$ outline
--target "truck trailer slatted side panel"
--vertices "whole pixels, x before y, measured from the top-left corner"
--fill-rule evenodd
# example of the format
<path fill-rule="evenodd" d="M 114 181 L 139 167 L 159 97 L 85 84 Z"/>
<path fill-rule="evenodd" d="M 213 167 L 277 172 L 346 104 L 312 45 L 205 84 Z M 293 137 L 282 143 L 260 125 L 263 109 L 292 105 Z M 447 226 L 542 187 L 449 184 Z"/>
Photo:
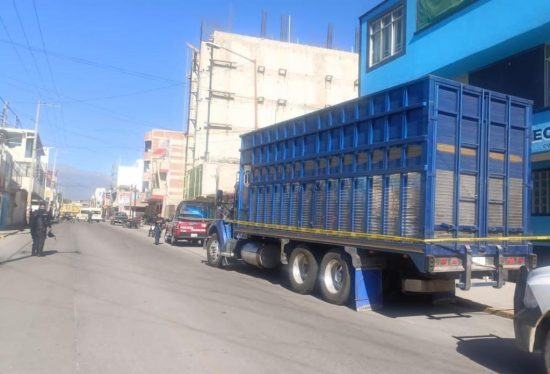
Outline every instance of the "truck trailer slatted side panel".
<path fill-rule="evenodd" d="M 427 77 L 417 81 L 364 97 L 246 134 L 242 136 L 240 194 L 247 193 L 250 200 L 239 200 L 235 229 L 267 236 L 274 231 L 288 232 L 290 238 L 310 233 L 329 236 L 336 231 L 383 235 L 379 240 L 375 237 L 359 239 L 363 247 L 379 249 L 384 237 L 397 239 L 422 247 L 424 256 L 449 256 L 464 252 L 466 246 L 474 255 L 495 256 L 499 250 L 506 254 L 529 254 L 529 244 L 525 241 L 497 241 L 501 237 L 528 235 L 527 215 L 529 190 L 529 138 L 531 115 L 531 103 L 525 100 L 435 77 Z M 456 238 L 489 238 L 483 241 L 455 242 Z M 432 238 L 449 240 L 436 244 L 416 242 Z M 424 272 L 426 264 L 419 260 L 415 264 Z M 251 223 L 272 224 L 260 228 Z M 334 244 L 349 242 L 339 237 Z"/>

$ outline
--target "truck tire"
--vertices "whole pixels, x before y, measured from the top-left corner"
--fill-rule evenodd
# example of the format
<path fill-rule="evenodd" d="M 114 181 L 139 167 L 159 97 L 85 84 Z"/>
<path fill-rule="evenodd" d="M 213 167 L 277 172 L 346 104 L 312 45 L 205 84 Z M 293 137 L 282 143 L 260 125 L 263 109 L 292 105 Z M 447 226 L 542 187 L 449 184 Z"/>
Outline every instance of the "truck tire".
<path fill-rule="evenodd" d="M 319 266 L 317 260 L 311 251 L 307 248 L 299 246 L 293 249 L 290 255 L 288 268 L 289 282 L 292 289 L 294 291 L 301 294 L 308 294 L 314 289 L 316 282 Z"/>
<path fill-rule="evenodd" d="M 345 304 L 348 302 L 351 292 L 351 278 L 350 265 L 344 256 L 346 255 L 337 250 L 331 250 L 325 254 L 321 262 L 319 276 L 320 289 L 324 300 L 334 304 L 341 305 Z"/>
<path fill-rule="evenodd" d="M 217 233 L 213 233 L 207 240 L 206 248 L 207 256 L 207 262 L 210 266 L 217 267 L 221 267 L 223 262 L 223 257 L 220 255 L 219 242 Z"/>

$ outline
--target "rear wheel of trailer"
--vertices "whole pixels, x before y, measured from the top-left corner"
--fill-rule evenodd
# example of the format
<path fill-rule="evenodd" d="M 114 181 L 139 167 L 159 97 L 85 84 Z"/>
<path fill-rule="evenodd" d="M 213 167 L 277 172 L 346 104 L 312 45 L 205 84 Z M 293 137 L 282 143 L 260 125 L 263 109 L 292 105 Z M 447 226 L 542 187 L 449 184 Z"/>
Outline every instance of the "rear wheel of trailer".
<path fill-rule="evenodd" d="M 291 252 L 288 264 L 288 272 L 290 287 L 296 292 L 302 294 L 310 293 L 314 288 L 316 283 L 319 267 L 317 259 L 307 247 L 303 246 L 297 246 Z"/>
<path fill-rule="evenodd" d="M 348 302 L 351 292 L 351 266 L 347 260 L 346 254 L 337 249 L 329 251 L 324 255 L 320 265 L 319 274 L 319 283 L 322 296 L 328 302 L 339 305 L 345 304 Z"/>

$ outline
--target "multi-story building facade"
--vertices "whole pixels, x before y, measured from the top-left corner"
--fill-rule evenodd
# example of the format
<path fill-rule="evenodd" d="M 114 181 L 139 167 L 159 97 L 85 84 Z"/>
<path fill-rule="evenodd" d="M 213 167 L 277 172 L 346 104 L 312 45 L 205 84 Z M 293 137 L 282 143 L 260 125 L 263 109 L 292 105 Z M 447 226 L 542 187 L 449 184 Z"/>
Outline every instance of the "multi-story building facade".
<path fill-rule="evenodd" d="M 118 164 L 113 166 L 111 191 L 108 192 L 101 188 L 97 188 L 91 202 L 91 206 L 104 208 L 106 218 L 108 218 L 115 212 L 124 212 L 131 216 L 135 216 L 137 211 L 141 213 L 145 210 L 145 206 L 143 192 L 143 169 L 144 161 L 138 158 L 134 165 L 128 166 Z"/>
<path fill-rule="evenodd" d="M 550 235 L 550 2 L 546 0 L 532 0 L 525 4 L 509 0 L 459 0 L 449 1 L 427 0 L 385 0 L 361 17 L 360 93 L 364 95 L 407 82 L 428 74 L 433 74 L 505 93 L 534 100 L 532 144 L 532 176 L 533 180 L 532 201 L 523 207 L 531 210 L 531 224 L 533 233 L 539 235 Z M 540 259 L 550 262 L 550 243 L 536 242 L 535 247 Z M 502 135 L 509 141 L 510 136 Z"/>
<path fill-rule="evenodd" d="M 153 215 L 159 213 L 166 217 L 172 215 L 177 205 L 183 198 L 183 185 L 185 162 L 185 136 L 183 132 L 177 131 L 158 129 L 153 129 L 145 134 L 144 138 L 145 144 L 142 173 L 143 177 L 143 189 L 146 195 L 146 200 L 149 206 L 147 212 L 148 215 Z"/>
<path fill-rule="evenodd" d="M 10 152 L 7 144 L 8 140 L 5 134 L 1 136 L 0 143 L 0 228 L 23 224 L 25 223 L 25 210 L 27 198 L 27 192 L 22 189 L 22 173 L 19 166 L 14 160 Z"/>
<path fill-rule="evenodd" d="M 37 205 L 37 202 L 44 200 L 45 192 L 47 163 L 46 154 L 46 149 L 42 144 L 40 137 L 34 130 L 30 130 L 5 127 L 1 129 L 4 140 L 4 149 L 10 153 L 15 173 L 19 175 L 18 179 L 20 188 L 23 192 L 19 192 L 9 198 L 10 202 L 6 209 L 12 217 L 9 224 L 20 224 L 26 221 L 20 217 L 20 210 L 25 208 L 27 219 L 29 212 L 28 210 L 31 204 Z M 24 198 L 21 194 L 25 194 Z M 6 194 L 6 202 L 8 197 Z M 16 211 L 12 210 L 16 207 Z"/>
<path fill-rule="evenodd" d="M 202 41 L 199 49 L 193 48 L 193 62 L 190 74 L 190 94 L 185 192 L 187 198 L 214 196 L 217 190 L 233 192 L 239 159 L 240 135 L 247 132 L 357 97 L 357 75 L 358 57 L 355 53 L 215 31 L 209 41 Z"/>

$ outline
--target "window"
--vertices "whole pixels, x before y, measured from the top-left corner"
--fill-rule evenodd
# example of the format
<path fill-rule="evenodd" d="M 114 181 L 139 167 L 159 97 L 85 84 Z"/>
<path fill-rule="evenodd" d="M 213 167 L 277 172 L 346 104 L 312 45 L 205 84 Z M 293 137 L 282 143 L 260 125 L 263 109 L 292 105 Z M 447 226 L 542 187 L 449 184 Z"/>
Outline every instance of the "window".
<path fill-rule="evenodd" d="M 371 67 L 403 51 L 404 27 L 403 6 L 400 6 L 383 15 L 379 18 L 371 22 L 369 29 L 369 66 Z"/>
<path fill-rule="evenodd" d="M 437 0 L 417 0 L 417 30 L 422 30 L 461 10 L 465 7 L 477 0 L 449 0 L 445 1 Z"/>
<path fill-rule="evenodd" d="M 550 169 L 545 169 L 543 170 L 536 170 L 532 172 L 533 180 L 532 203 L 532 215 L 550 215 Z"/>
<path fill-rule="evenodd" d="M 30 158 L 33 157 L 33 150 L 34 142 L 34 138 L 28 138 L 26 139 L 25 156 L 26 158 Z"/>

